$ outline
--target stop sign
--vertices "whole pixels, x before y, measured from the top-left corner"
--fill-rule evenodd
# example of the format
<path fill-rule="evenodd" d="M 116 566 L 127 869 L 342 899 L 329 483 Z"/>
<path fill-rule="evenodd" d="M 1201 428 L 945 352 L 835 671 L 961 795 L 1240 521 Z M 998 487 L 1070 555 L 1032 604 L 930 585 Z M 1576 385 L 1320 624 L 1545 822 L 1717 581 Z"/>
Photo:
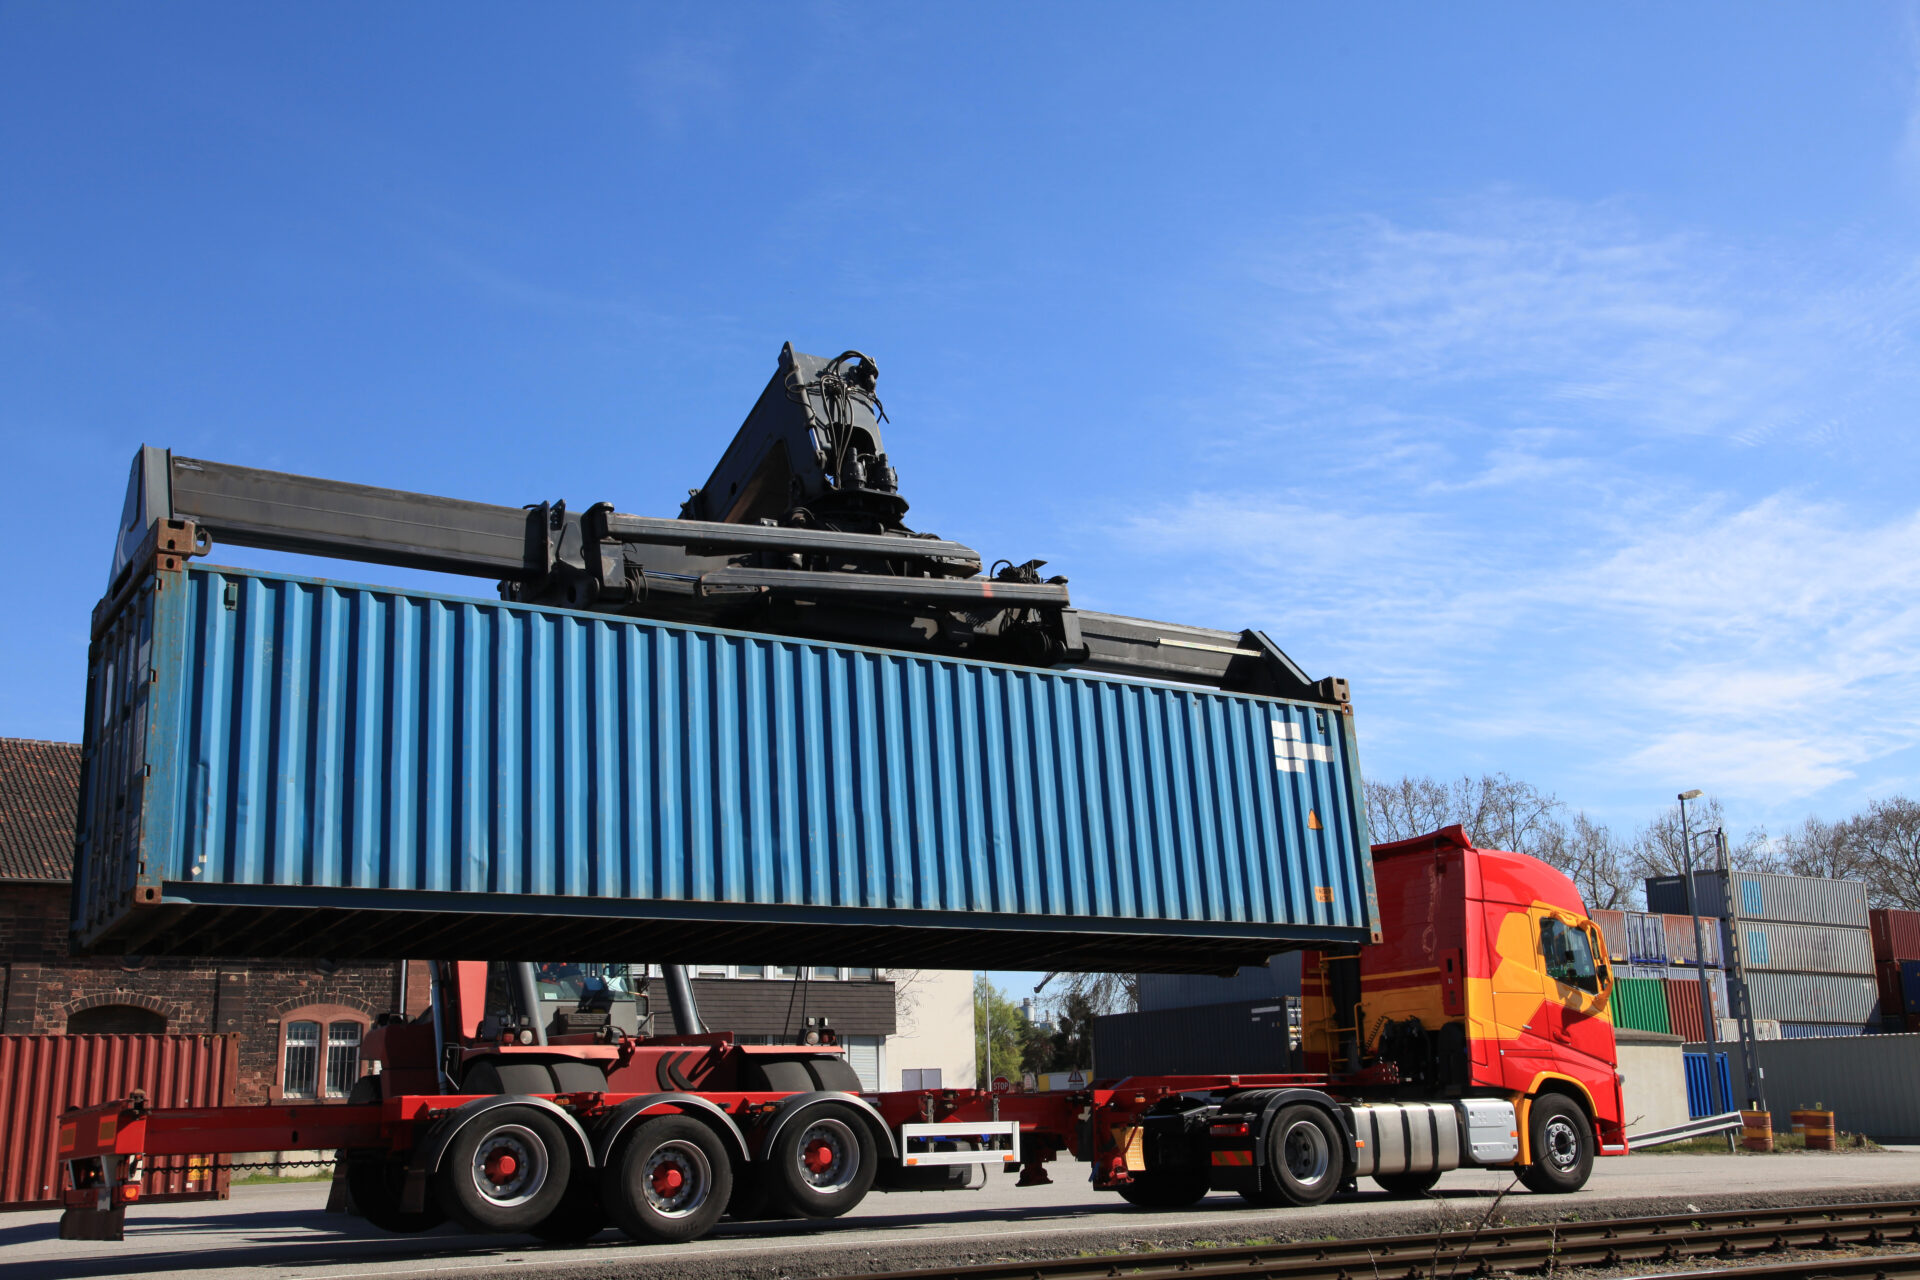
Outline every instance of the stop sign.
<path fill-rule="evenodd" d="M 1004 1076 L 997 1076 L 993 1079 L 991 1087 L 993 1092 L 1000 1093 L 1005 1093 L 1010 1092 L 1011 1086 L 1009 1079 Z"/>

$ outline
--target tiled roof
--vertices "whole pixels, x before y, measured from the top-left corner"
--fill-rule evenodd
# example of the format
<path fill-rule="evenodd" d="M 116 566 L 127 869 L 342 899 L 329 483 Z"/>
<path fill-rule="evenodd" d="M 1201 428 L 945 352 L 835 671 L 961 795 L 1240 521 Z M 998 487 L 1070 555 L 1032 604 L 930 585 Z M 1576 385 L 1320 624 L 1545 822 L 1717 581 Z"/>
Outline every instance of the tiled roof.
<path fill-rule="evenodd" d="M 79 744 L 0 738 L 0 881 L 67 879 L 71 874 L 73 832 L 79 782 L 81 751 Z"/>

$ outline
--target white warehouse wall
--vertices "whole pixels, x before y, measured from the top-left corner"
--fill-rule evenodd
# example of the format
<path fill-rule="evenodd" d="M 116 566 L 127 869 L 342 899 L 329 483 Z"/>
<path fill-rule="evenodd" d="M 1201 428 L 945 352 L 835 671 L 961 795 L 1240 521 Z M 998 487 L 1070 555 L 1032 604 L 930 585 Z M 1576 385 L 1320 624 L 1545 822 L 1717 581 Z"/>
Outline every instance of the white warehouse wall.
<path fill-rule="evenodd" d="M 895 983 L 897 1032 L 886 1039 L 881 1086 L 886 1091 L 903 1089 L 902 1073 L 939 1067 L 943 1088 L 976 1088 L 973 992 L 973 972 L 967 971 L 891 969 L 887 974 Z"/>

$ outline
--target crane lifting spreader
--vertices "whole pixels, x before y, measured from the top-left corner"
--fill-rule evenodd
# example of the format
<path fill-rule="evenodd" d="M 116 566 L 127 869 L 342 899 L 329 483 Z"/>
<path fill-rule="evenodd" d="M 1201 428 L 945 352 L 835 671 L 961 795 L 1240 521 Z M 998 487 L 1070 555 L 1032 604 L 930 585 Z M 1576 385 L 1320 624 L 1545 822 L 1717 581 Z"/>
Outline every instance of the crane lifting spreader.
<path fill-rule="evenodd" d="M 876 364 L 852 350 L 827 361 L 787 347 L 778 368 L 703 487 L 691 491 L 678 519 L 622 514 L 605 501 L 576 510 L 561 500 L 511 507 L 276 472 L 141 449 L 133 464 L 105 610 L 144 566 L 133 563 L 157 522 L 185 522 L 194 532 L 183 549 L 199 555 L 222 543 L 496 579 L 502 599 L 1046 668 L 1062 667 L 1338 705 L 1348 701 L 1345 680 L 1311 678 L 1263 633 L 1190 627 L 1074 609 L 1063 577 L 1041 577 L 1042 561 L 1004 562 L 985 575 L 981 554 L 963 544 L 912 531 L 901 522 L 908 507 L 881 441 Z"/>

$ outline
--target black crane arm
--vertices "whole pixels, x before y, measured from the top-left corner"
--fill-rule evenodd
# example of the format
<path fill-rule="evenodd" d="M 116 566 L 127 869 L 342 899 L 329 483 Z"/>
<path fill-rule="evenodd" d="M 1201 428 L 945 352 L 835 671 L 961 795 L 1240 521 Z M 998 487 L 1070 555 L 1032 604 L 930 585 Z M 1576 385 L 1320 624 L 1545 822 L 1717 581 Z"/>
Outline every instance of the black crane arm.
<path fill-rule="evenodd" d="M 1036 561 L 982 576 L 982 556 L 963 544 L 913 532 L 899 522 L 907 507 L 880 444 L 874 363 L 854 352 L 826 362 L 786 347 L 779 368 L 705 486 L 693 492 L 679 520 L 621 514 L 604 502 L 576 512 L 557 501 L 515 508 L 192 459 L 144 446 L 134 459 L 108 593 L 112 599 L 153 552 L 148 545 L 164 525 L 178 554 L 205 554 L 212 541 L 488 578 L 511 600 L 1055 668 L 1075 668 L 1338 704 L 1348 701 L 1344 680 L 1312 680 L 1262 633 L 1203 629 L 1073 609 L 1064 578 L 1041 579 Z"/>

